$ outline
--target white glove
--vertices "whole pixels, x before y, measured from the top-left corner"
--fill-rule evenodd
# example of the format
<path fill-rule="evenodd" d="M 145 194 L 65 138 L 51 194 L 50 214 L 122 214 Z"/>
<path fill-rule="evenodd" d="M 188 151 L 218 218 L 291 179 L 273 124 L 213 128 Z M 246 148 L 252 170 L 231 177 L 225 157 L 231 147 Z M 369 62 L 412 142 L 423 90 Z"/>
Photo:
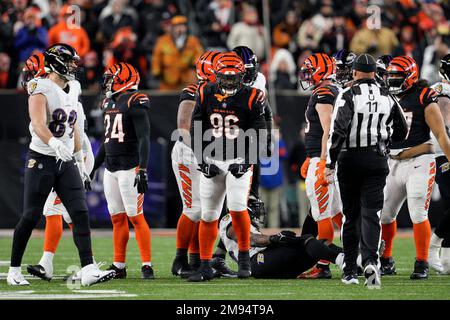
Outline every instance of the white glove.
<path fill-rule="evenodd" d="M 74 152 L 75 161 L 76 159 L 76 164 L 80 174 L 80 176 L 83 182 L 85 189 L 89 191 L 91 190 L 91 185 L 90 187 L 91 180 L 89 174 L 86 169 L 84 161 L 84 154 L 82 150 L 79 151 L 75 153 Z"/>
<path fill-rule="evenodd" d="M 57 159 L 60 159 L 65 162 L 68 162 L 72 160 L 72 152 L 65 146 L 63 142 L 59 140 L 54 137 L 53 137 L 48 141 L 48 145 L 55 151 Z"/>

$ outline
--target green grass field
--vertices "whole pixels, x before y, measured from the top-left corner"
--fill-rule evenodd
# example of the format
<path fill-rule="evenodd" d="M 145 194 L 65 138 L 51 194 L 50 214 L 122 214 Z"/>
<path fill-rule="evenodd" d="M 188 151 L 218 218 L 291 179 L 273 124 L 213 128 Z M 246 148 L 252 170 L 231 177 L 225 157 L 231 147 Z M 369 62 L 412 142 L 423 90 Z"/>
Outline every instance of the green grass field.
<path fill-rule="evenodd" d="M 450 300 L 450 276 L 441 276 L 432 271 L 429 281 L 413 281 L 409 279 L 414 261 L 414 247 L 412 238 L 396 238 L 394 250 L 398 274 L 390 277 L 382 277 L 382 290 L 369 290 L 364 287 L 362 278 L 359 286 L 344 286 L 340 280 L 341 272 L 333 267 L 333 280 L 243 280 L 217 279 L 204 283 L 190 283 L 171 275 L 170 271 L 176 240 L 172 237 L 162 237 L 154 236 L 152 245 L 153 251 L 153 263 L 157 279 L 153 281 L 144 281 L 140 279 L 140 265 L 136 242 L 131 237 L 128 247 L 128 278 L 124 280 L 116 280 L 87 288 L 69 288 L 61 278 L 47 282 L 36 278 L 30 279 L 31 287 L 10 287 L 6 285 L 5 275 L 8 269 L 7 261 L 10 259 L 11 239 L 7 237 L 0 238 L 0 299 L 167 299 L 222 299 L 226 300 L 247 299 L 261 300 L 270 299 L 281 299 L 285 300 L 300 299 L 318 300 L 323 299 L 384 299 L 388 300 L 407 299 L 443 299 Z M 62 240 L 55 259 L 55 275 L 64 276 L 69 265 L 77 265 L 78 259 L 71 237 L 66 234 Z M 93 237 L 93 246 L 97 261 L 111 262 L 112 254 L 112 241 L 110 236 L 98 236 Z M 31 239 L 23 261 L 24 265 L 37 263 L 41 255 L 43 240 L 40 236 Z M 231 262 L 233 268 L 238 267 Z M 25 275 L 27 270 L 23 269 Z"/>

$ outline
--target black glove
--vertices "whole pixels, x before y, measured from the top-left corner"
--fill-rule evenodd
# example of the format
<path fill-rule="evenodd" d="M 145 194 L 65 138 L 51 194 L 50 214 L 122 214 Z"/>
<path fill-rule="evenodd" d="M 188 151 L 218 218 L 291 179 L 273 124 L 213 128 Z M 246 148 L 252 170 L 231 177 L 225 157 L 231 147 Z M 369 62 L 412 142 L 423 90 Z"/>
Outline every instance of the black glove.
<path fill-rule="evenodd" d="M 84 182 L 83 180 L 85 190 L 88 191 L 92 191 L 91 182 L 91 180 L 87 180 L 87 178 Z"/>
<path fill-rule="evenodd" d="M 135 180 L 134 183 L 135 188 L 137 186 L 138 193 L 140 194 L 144 194 L 148 189 L 148 178 L 147 173 L 145 169 L 139 169 L 138 174 L 137 172 Z"/>
<path fill-rule="evenodd" d="M 230 165 L 229 166 L 228 170 L 234 177 L 238 178 L 242 177 L 249 169 L 252 166 L 248 164 L 240 164 L 234 163 Z"/>
<path fill-rule="evenodd" d="M 296 236 L 295 232 L 289 231 L 290 230 L 285 230 L 275 235 L 270 236 L 269 239 L 270 243 L 274 245 L 279 245 L 293 247 L 298 245 L 299 240 Z"/>
<path fill-rule="evenodd" d="M 201 171 L 204 175 L 207 178 L 211 178 L 217 176 L 221 171 L 217 166 L 213 164 L 208 164 L 204 163 L 200 165 L 199 166 L 199 171 Z"/>

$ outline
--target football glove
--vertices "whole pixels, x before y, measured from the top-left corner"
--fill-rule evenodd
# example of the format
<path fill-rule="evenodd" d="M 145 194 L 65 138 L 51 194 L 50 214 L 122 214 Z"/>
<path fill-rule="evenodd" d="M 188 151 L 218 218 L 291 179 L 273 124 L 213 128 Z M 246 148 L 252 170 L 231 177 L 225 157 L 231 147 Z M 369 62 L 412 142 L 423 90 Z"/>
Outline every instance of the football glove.
<path fill-rule="evenodd" d="M 295 232 L 289 231 L 290 230 L 285 230 L 275 235 L 271 235 L 269 238 L 270 243 L 273 245 L 290 246 L 290 247 L 297 246 L 299 242 L 299 238 L 297 238 Z"/>
<path fill-rule="evenodd" d="M 144 169 L 139 169 L 138 174 L 137 172 L 134 183 L 135 188 L 137 185 L 137 189 L 139 194 L 143 194 L 147 192 L 148 188 L 148 180 L 147 171 Z"/>
<path fill-rule="evenodd" d="M 213 164 L 208 164 L 204 163 L 200 165 L 198 170 L 201 171 L 206 178 L 211 178 L 217 176 L 221 171 L 217 166 Z"/>
<path fill-rule="evenodd" d="M 87 172 L 84 161 L 84 156 L 83 151 L 80 150 L 74 154 L 75 159 L 78 170 L 79 170 L 80 176 L 84 185 L 85 190 L 87 191 L 91 191 L 92 189 L 90 183 L 91 183 L 91 179 L 88 173 Z"/>
<path fill-rule="evenodd" d="M 328 186 L 328 181 L 326 177 L 326 170 L 325 165 L 326 167 L 326 161 L 325 159 L 321 159 L 317 164 L 316 170 L 315 173 L 317 181 L 317 183 L 323 186 Z"/>
<path fill-rule="evenodd" d="M 54 137 L 53 137 L 48 141 L 48 145 L 55 151 L 57 160 L 58 159 L 60 159 L 65 162 L 68 162 L 72 160 L 72 153 L 66 146 L 63 142 L 59 140 Z"/>
<path fill-rule="evenodd" d="M 234 164 L 230 164 L 228 170 L 234 177 L 239 178 L 243 176 L 249 169 L 252 166 L 249 164 L 242 164 L 232 163 Z"/>
<path fill-rule="evenodd" d="M 310 159 L 308 156 L 303 163 L 301 167 L 300 173 L 302 178 L 305 179 L 306 179 L 308 168 L 310 163 Z"/>

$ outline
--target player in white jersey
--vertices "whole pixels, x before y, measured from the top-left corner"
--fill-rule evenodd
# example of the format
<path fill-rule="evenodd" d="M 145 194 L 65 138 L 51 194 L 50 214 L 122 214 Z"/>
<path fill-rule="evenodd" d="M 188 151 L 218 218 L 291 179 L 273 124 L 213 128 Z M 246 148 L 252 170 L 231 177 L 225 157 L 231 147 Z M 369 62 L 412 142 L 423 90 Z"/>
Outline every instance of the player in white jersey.
<path fill-rule="evenodd" d="M 438 185 L 442 200 L 444 211 L 444 215 L 431 237 L 429 249 L 428 260 L 430 267 L 439 272 L 445 274 L 450 274 L 450 162 L 444 154 L 434 135 L 432 135 L 433 142 L 435 150 L 435 157 L 437 170 L 436 173 L 436 182 Z M 438 104 L 441 111 L 448 135 L 450 131 L 450 54 L 448 54 L 441 59 L 439 71 L 442 80 L 431 86 L 438 93 Z"/>
<path fill-rule="evenodd" d="M 66 83 L 75 79 L 78 68 L 77 64 L 80 59 L 75 50 L 66 44 L 56 44 L 47 49 L 44 53 L 44 62 L 49 71 L 47 78 L 40 78 L 32 79 L 27 85 L 29 96 L 30 130 L 32 138 L 26 164 L 24 182 L 24 207 L 23 214 L 15 229 L 12 248 L 11 263 L 7 279 L 7 284 L 15 286 L 29 285 L 21 273 L 21 264 L 23 255 L 32 232 L 39 220 L 49 193 L 54 189 L 60 197 L 68 212 L 73 222 L 73 233 L 74 241 L 78 249 L 82 268 L 81 273 L 81 284 L 85 286 L 107 281 L 114 277 L 115 272 L 111 271 L 106 272 L 99 270 L 93 259 L 92 255 L 89 220 L 83 183 L 90 180 L 84 165 L 81 147 L 81 136 L 76 125 L 77 120 L 78 96 L 79 92 L 70 91 Z M 74 164 L 73 155 L 80 166 Z"/>

